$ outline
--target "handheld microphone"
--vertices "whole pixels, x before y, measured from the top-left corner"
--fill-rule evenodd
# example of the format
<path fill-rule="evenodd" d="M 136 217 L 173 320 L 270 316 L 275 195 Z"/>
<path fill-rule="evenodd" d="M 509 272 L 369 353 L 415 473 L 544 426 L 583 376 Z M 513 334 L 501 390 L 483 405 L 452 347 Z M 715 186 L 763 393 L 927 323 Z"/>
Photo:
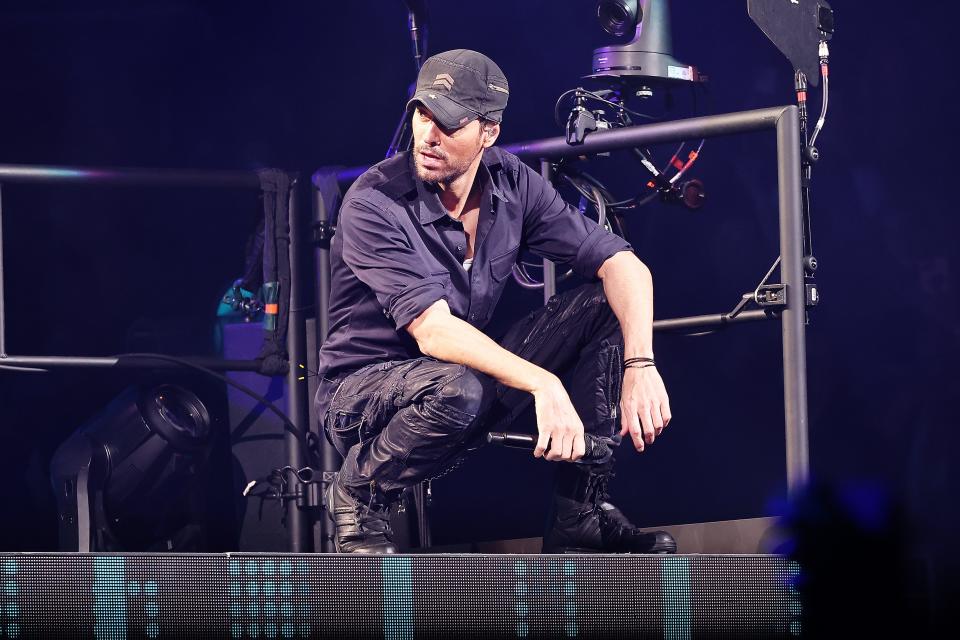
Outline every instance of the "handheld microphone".
<path fill-rule="evenodd" d="M 487 436 L 487 443 L 533 451 L 536 447 L 537 437 L 530 434 L 506 432 L 489 432 Z M 591 434 L 584 434 L 585 442 L 585 454 L 579 461 L 590 462 L 604 459 L 610 455 L 610 449 L 607 443 Z"/>

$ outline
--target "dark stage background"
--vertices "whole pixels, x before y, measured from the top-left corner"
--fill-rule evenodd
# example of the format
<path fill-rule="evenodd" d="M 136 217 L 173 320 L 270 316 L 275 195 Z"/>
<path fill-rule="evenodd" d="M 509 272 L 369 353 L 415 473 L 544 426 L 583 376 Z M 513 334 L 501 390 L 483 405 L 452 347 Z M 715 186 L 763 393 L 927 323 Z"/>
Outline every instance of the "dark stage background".
<path fill-rule="evenodd" d="M 808 328 L 811 465 L 815 479 L 836 492 L 844 509 L 868 530 L 903 509 L 911 554 L 944 558 L 958 531 L 955 507 L 960 335 L 954 157 L 956 86 L 946 8 L 930 3 L 908 12 L 895 2 L 836 1 L 837 34 L 831 45 L 831 106 L 814 177 L 813 226 L 822 300 Z M 310 172 L 320 166 L 364 164 L 382 158 L 414 77 L 402 2 L 384 0 L 364 3 L 102 2 L 84 6 L 66 2 L 3 3 L 0 15 L 0 163 L 243 169 L 274 166 Z M 210 352 L 216 301 L 243 266 L 243 245 L 257 206 L 255 193 L 27 186 L 3 187 L 8 349 L 13 354 L 106 355 L 142 347 L 186 354 Z M 656 350 L 676 416 L 667 433 L 643 456 L 624 447 L 614 488 L 625 511 L 643 526 L 773 515 L 781 510 L 785 492 L 779 324 L 768 322 L 698 337 L 658 336 Z M 708 205 L 696 213 L 656 203 L 630 217 L 630 239 L 656 276 L 658 318 L 727 311 L 760 279 L 777 253 L 776 188 L 772 135 L 709 140 L 692 174 L 707 183 Z M 436 0 L 432 4 L 430 53 L 463 46 L 484 51 L 504 68 L 512 87 L 501 142 L 561 135 L 552 118 L 555 99 L 588 72 L 592 48 L 609 42 L 594 19 L 594 3 L 533 0 L 469 3 Z M 9 551 L 54 550 L 57 518 L 46 475 L 55 446 L 127 384 L 129 376 L 102 373 L 0 374 L 0 548 Z M 748 18 L 745 2 L 673 2 L 674 55 L 708 73 L 711 109 L 722 113 L 792 102 L 791 66 Z M 439 543 L 540 535 L 551 465 L 508 451 L 484 451 L 460 472 L 435 483 L 434 533 Z M 593 173 L 627 196 L 641 173 L 629 157 L 596 162 Z M 670 118 L 706 112 L 708 100 L 679 91 Z M 502 306 L 511 312 L 535 306 L 540 295 L 511 286 Z"/>

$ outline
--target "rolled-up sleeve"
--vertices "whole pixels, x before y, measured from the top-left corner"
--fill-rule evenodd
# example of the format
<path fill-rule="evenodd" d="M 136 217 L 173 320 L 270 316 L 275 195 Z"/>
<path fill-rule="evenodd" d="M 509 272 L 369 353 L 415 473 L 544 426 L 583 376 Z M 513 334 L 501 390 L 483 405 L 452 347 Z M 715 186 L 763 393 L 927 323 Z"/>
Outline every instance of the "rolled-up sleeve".
<path fill-rule="evenodd" d="M 621 251 L 631 251 L 632 247 L 626 240 L 608 231 L 564 201 L 554 187 L 526 165 L 521 164 L 518 184 L 522 197 L 526 198 L 524 219 L 525 241 L 532 252 L 557 263 L 568 264 L 579 276 L 596 281 L 599 268 L 608 258 Z"/>
<path fill-rule="evenodd" d="M 337 232 L 343 242 L 343 260 L 357 278 L 371 289 L 388 317 L 392 319 L 397 329 L 402 329 L 435 302 L 445 297 L 445 275 L 430 275 L 424 259 L 417 253 L 392 212 L 379 210 L 371 203 L 358 199 L 352 199 L 342 204 Z"/>

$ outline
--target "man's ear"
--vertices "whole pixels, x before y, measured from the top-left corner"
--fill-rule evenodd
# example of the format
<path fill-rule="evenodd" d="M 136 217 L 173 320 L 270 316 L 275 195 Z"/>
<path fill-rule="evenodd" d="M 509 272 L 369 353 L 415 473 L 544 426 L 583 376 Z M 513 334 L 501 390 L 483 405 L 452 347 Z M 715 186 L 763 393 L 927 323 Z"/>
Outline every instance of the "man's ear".
<path fill-rule="evenodd" d="M 500 123 L 488 123 L 483 125 L 483 148 L 490 148 L 496 141 L 500 133 Z"/>

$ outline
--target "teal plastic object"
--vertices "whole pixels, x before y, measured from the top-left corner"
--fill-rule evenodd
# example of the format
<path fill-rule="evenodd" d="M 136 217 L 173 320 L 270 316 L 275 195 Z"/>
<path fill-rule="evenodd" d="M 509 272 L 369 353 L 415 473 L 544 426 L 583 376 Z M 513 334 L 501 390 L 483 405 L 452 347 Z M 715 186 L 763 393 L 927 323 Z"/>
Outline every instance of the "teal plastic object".
<path fill-rule="evenodd" d="M 263 286 L 264 318 L 263 321 L 265 331 L 274 331 L 277 325 L 279 290 L 279 282 L 266 282 Z"/>

